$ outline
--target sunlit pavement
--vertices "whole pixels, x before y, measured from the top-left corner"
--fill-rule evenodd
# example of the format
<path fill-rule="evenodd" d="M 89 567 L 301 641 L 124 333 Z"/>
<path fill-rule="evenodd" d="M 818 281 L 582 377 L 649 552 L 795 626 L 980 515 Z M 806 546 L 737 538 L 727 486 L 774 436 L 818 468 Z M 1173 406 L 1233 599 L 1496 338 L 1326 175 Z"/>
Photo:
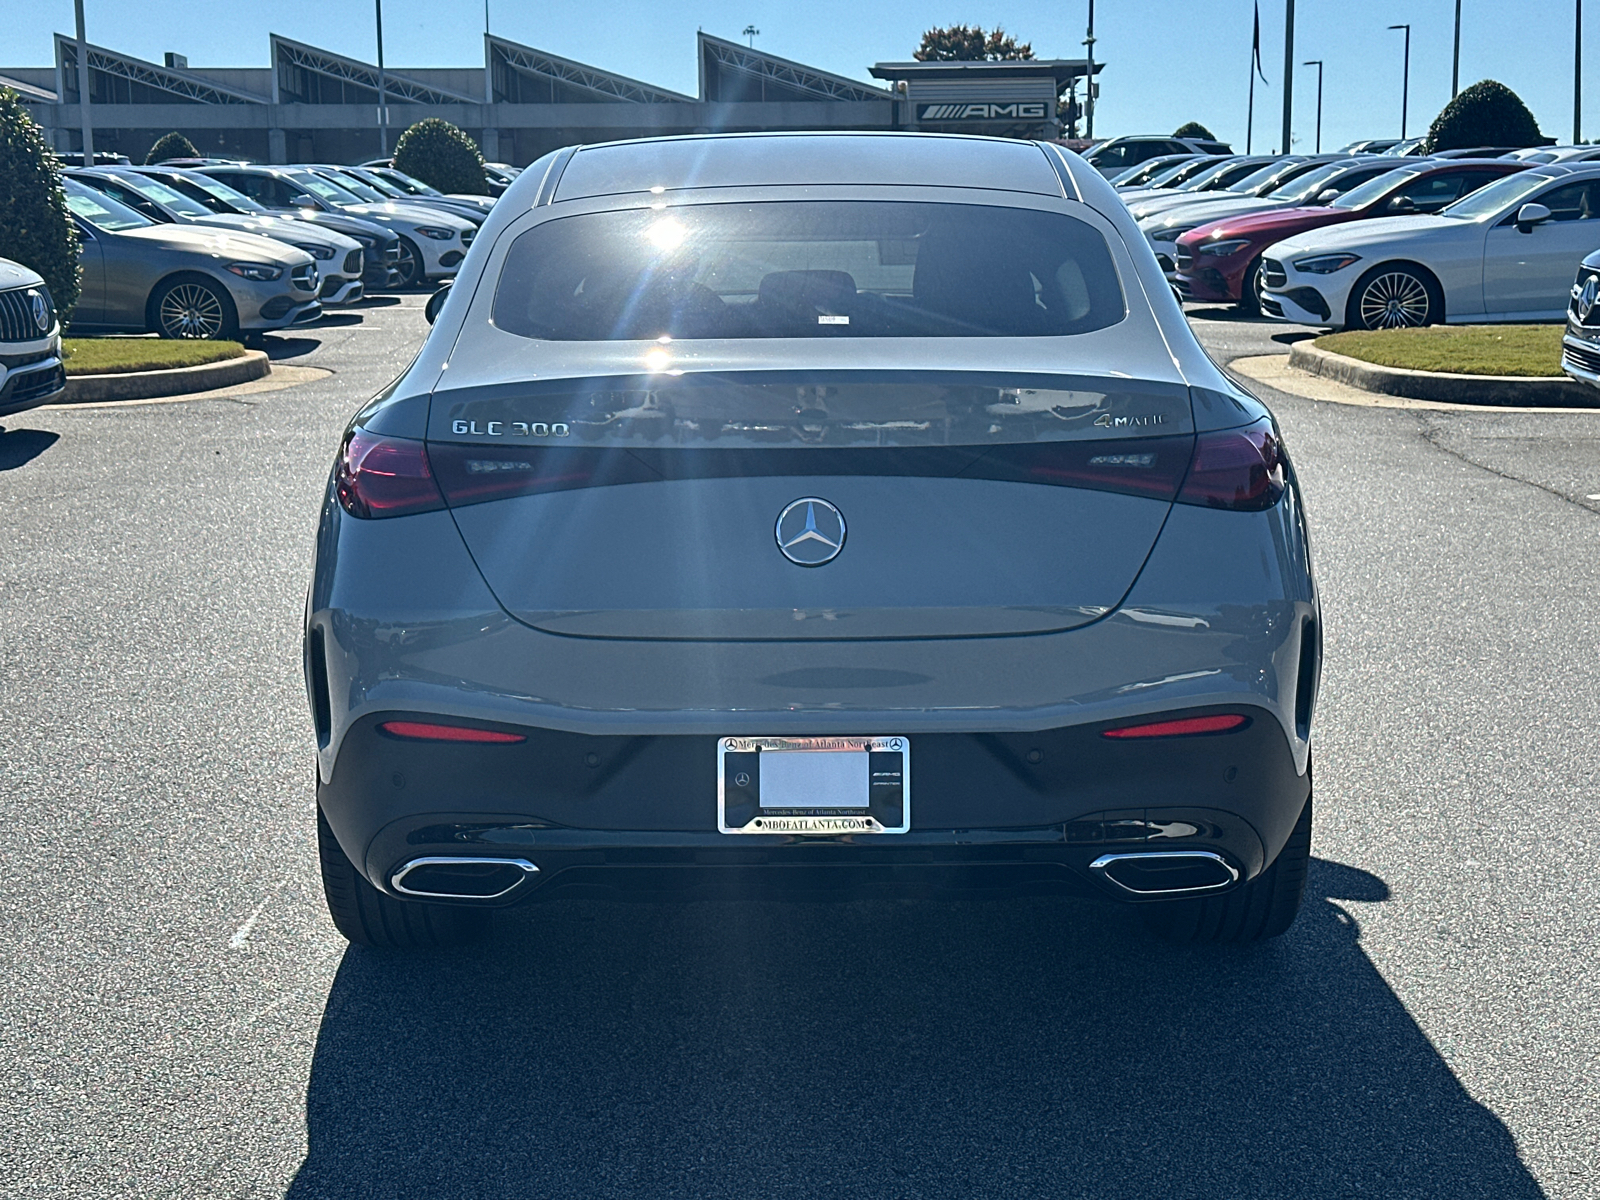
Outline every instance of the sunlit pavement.
<path fill-rule="evenodd" d="M 270 340 L 275 359 L 333 369 L 329 379 L 255 397 L 6 417 L 0 443 L 0 848 L 0 1085 L 0 1195 L 26 1197 L 508 1197 L 1242 1197 L 1573 1198 L 1600 1195 L 1600 887 L 1596 848 L 1600 528 L 1600 416 L 1368 410 L 1272 395 L 1305 490 L 1327 622 L 1328 661 L 1317 735 L 1317 858 L 1302 919 L 1279 943 L 1251 949 L 1176 949 L 1149 941 L 1126 911 L 1059 899 L 662 905 L 565 902 L 507 913 L 492 944 L 430 958 L 348 950 L 326 921 L 313 861 L 310 726 L 299 675 L 298 633 L 317 505 L 343 422 L 411 357 L 424 332 L 419 296 Z M 1283 351 L 1284 326 L 1195 309 L 1195 326 L 1218 359 Z"/>

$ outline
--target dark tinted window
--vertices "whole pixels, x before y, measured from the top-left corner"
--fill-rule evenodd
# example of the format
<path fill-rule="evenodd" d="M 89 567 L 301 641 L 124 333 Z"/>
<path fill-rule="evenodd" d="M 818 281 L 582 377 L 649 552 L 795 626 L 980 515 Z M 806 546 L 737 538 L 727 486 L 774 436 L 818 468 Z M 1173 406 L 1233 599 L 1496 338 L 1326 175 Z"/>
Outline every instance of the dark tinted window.
<path fill-rule="evenodd" d="M 698 338 L 1053 336 L 1080 333 L 1114 324 L 1125 315 L 1124 299 L 1106 241 L 1092 226 L 1063 214 L 990 206 L 888 202 L 777 202 L 686 206 L 589 214 L 548 221 L 519 236 L 508 251 L 494 303 L 493 322 L 508 332 L 539 339 L 593 341 Z"/>
<path fill-rule="evenodd" d="M 1541 203 L 1550 209 L 1554 220 L 1558 222 L 1593 219 L 1600 216 L 1600 181 L 1585 180 L 1556 188 L 1534 198 L 1534 202 Z"/>
<path fill-rule="evenodd" d="M 1412 183 L 1399 190 L 1395 195 L 1410 198 L 1420 212 L 1435 212 L 1461 195 L 1468 178 L 1468 173 L 1451 171 L 1427 176 Z"/>

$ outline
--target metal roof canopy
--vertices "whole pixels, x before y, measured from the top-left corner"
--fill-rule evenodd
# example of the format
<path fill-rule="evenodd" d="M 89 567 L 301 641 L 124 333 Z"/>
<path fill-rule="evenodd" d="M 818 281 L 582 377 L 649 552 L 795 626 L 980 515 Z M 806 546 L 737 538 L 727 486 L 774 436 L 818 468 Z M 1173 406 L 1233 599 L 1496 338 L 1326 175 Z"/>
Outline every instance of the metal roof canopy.
<path fill-rule="evenodd" d="M 1053 60 L 1031 59 L 1026 60 L 977 61 L 881 62 L 869 67 L 869 74 L 880 79 L 930 82 L 957 79 L 1002 79 L 1050 77 L 1059 89 L 1088 74 L 1088 62 L 1084 60 L 1057 59 Z M 1106 64 L 1096 60 L 1093 73 L 1098 74 Z"/>
<path fill-rule="evenodd" d="M 767 84 L 793 94 L 792 99 L 874 101 L 890 100 L 894 97 L 880 88 L 713 36 L 701 30 L 696 37 L 700 72 L 700 100 L 711 102 L 747 99 L 743 94 L 730 97 L 721 94 L 722 74 L 760 85 Z"/>
<path fill-rule="evenodd" d="M 377 93 L 379 71 L 376 66 L 269 32 L 270 55 L 273 71 L 274 102 L 280 102 L 280 68 L 285 65 L 293 66 Z M 386 102 L 397 104 L 478 104 L 482 98 L 408 78 L 403 72 L 386 66 L 383 72 Z"/>
<path fill-rule="evenodd" d="M 191 73 L 151 62 L 89 43 L 86 48 L 90 69 L 172 95 L 181 102 L 218 105 L 266 104 L 268 97 L 217 84 Z M 57 32 L 54 36 L 58 76 L 63 81 L 60 92 L 64 98 L 77 90 L 77 40 Z"/>
<path fill-rule="evenodd" d="M 507 68 L 549 83 L 592 93 L 591 100 L 596 102 L 669 103 L 692 103 L 696 98 L 612 72 L 568 59 L 491 34 L 485 34 L 486 64 L 491 73 L 490 88 L 494 86 L 492 73 L 497 60 Z M 498 101 L 501 97 L 491 95 L 490 100 Z"/>

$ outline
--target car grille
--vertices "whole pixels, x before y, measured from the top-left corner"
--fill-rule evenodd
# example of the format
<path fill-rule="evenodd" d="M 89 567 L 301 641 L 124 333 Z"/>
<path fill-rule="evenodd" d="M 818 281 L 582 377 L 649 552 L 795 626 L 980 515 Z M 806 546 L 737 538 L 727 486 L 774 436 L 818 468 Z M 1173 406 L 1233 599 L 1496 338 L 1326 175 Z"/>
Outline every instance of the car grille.
<path fill-rule="evenodd" d="M 44 288 L 27 287 L 0 292 L 0 342 L 13 342 L 36 341 L 49 335 L 46 331 L 40 331 L 33 315 L 32 302 L 29 293 L 36 290 L 45 296 L 49 304 L 49 294 Z"/>
<path fill-rule="evenodd" d="M 1591 374 L 1600 374 L 1600 351 L 1578 347 L 1569 343 L 1563 345 L 1563 364 Z"/>
<path fill-rule="evenodd" d="M 24 403 L 42 398 L 62 389 L 65 385 L 64 368 L 58 365 L 49 369 L 30 372 L 16 376 L 9 402 Z"/>
<path fill-rule="evenodd" d="M 343 270 L 344 274 L 359 275 L 363 270 L 363 252 L 358 249 L 349 252 L 344 259 Z"/>
<path fill-rule="evenodd" d="M 400 260 L 400 245 L 397 239 L 395 242 L 387 247 L 384 254 L 384 261 L 392 266 Z"/>
<path fill-rule="evenodd" d="M 1568 311 L 1569 315 L 1574 323 L 1589 328 L 1600 328 L 1600 303 L 1596 303 L 1585 317 L 1579 317 L 1578 296 L 1590 279 L 1600 278 L 1600 271 L 1588 268 L 1580 268 L 1572 290 Z"/>
<path fill-rule="evenodd" d="M 476 234 L 476 229 L 472 228 L 463 231 L 460 236 L 463 246 L 470 245 L 474 239 Z"/>
<path fill-rule="evenodd" d="M 1172 286 L 1181 299 L 1187 301 L 1192 299 L 1192 289 L 1189 281 L 1180 276 L 1172 281 Z"/>
<path fill-rule="evenodd" d="M 1187 270 L 1192 267 L 1193 261 L 1193 255 L 1187 250 L 1181 248 L 1177 250 L 1175 260 L 1176 269 L 1180 271 Z"/>
<path fill-rule="evenodd" d="M 316 291 L 318 274 L 314 264 L 307 264 L 294 268 L 291 274 L 297 288 L 303 291 Z"/>
<path fill-rule="evenodd" d="M 1283 287 L 1287 282 L 1287 275 L 1285 269 L 1281 263 L 1271 258 L 1264 258 L 1262 264 L 1262 275 L 1264 284 L 1268 287 Z"/>

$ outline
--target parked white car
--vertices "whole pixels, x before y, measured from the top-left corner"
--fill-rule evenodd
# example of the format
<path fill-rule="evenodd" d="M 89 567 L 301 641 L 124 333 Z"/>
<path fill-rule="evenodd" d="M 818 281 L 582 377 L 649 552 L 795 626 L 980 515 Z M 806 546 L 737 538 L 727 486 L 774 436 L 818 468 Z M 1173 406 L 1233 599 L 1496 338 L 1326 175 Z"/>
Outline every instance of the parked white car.
<path fill-rule="evenodd" d="M 1279 242 L 1263 259 L 1263 312 L 1291 321 L 1334 328 L 1386 328 L 1432 324 L 1559 321 L 1564 317 L 1575 266 L 1600 244 L 1600 163 L 1547 164 L 1503 178 L 1451 204 L 1437 214 L 1374 219 L 1320 229 Z"/>
<path fill-rule="evenodd" d="M 1102 174 L 1109 177 L 1154 157 L 1185 153 L 1206 154 L 1231 154 L 1231 148 L 1227 144 L 1207 139 L 1154 135 L 1126 135 L 1103 141 L 1084 152 L 1083 158 Z"/>

